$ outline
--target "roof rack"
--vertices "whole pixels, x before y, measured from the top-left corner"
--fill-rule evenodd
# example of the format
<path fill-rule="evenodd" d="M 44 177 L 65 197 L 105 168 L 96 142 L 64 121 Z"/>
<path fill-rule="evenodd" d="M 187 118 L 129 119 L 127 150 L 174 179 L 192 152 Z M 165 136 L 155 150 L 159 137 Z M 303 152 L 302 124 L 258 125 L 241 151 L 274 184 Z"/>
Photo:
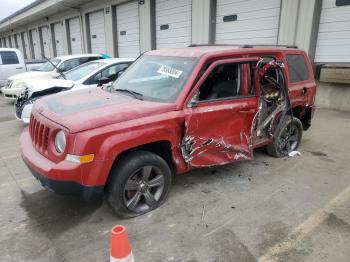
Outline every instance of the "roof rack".
<path fill-rule="evenodd" d="M 187 47 L 195 47 L 210 46 L 242 46 L 238 44 L 191 44 Z"/>
<path fill-rule="evenodd" d="M 294 48 L 298 49 L 298 46 L 294 45 L 279 45 L 275 44 L 277 45 L 269 44 L 245 44 L 240 46 L 243 48 L 247 48 L 260 47 L 281 47 L 290 48 Z"/>
<path fill-rule="evenodd" d="M 192 44 L 187 47 L 194 47 L 211 46 L 237 46 L 242 48 L 246 48 L 263 47 L 279 47 L 290 48 L 294 48 L 298 49 L 298 46 L 294 45 L 278 45 L 260 44 L 224 44 Z"/>

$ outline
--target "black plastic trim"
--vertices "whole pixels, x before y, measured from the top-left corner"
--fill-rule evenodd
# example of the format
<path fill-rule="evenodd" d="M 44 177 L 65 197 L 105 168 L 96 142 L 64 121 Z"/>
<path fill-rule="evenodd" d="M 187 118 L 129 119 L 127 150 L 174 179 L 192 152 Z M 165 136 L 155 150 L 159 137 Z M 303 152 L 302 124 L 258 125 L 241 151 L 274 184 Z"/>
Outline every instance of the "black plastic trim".
<path fill-rule="evenodd" d="M 63 181 L 53 180 L 46 177 L 41 174 L 34 169 L 23 159 L 25 163 L 35 178 L 38 179 L 42 186 L 52 192 L 63 195 L 80 195 L 86 200 L 102 197 L 104 190 L 104 186 L 86 186 L 70 181 Z"/>

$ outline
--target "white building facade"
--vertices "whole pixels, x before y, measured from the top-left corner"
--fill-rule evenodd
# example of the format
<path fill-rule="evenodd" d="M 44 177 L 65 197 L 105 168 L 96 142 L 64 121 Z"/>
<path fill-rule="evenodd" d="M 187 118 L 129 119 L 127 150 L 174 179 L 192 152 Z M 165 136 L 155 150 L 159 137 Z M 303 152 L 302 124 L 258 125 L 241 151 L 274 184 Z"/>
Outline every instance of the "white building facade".
<path fill-rule="evenodd" d="M 202 0 L 57 0 L 38 0 L 0 22 L 0 46 L 18 48 L 24 53 L 26 58 L 38 59 L 38 58 L 90 52 L 95 53 L 105 53 L 114 57 L 136 57 L 143 52 L 153 49 L 183 47 L 193 44 L 239 44 L 296 45 L 300 48 L 305 49 L 316 63 L 350 63 L 350 0 Z"/>

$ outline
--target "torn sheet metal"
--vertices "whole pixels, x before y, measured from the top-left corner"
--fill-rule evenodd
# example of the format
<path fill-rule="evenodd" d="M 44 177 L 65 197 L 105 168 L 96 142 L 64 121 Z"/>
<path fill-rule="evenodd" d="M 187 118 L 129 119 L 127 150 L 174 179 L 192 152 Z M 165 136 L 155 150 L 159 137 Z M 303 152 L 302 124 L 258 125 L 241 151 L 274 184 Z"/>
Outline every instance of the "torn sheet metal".
<path fill-rule="evenodd" d="M 182 147 L 182 151 L 185 161 L 193 166 L 199 167 L 200 166 L 209 166 L 214 164 L 224 164 L 229 163 L 234 161 L 247 160 L 252 159 L 252 150 L 248 147 L 241 146 L 237 145 L 233 145 L 226 142 L 222 136 L 219 138 L 196 138 L 192 136 L 187 136 Z M 246 139 L 248 137 L 245 135 L 242 136 Z"/>
<path fill-rule="evenodd" d="M 183 156 L 188 165 L 195 167 L 219 165 L 242 160 L 251 160 L 253 157 L 253 149 L 255 144 L 258 144 L 273 138 L 290 107 L 290 103 L 288 95 L 288 90 L 283 70 L 284 64 L 280 61 L 273 60 L 265 64 L 262 59 L 257 63 L 255 73 L 259 82 L 261 94 L 259 98 L 241 98 L 238 100 L 227 100 L 227 103 L 223 103 L 216 105 L 206 105 L 192 108 L 186 118 L 184 137 L 181 147 Z M 252 110 L 253 114 L 249 114 L 243 113 Z"/>

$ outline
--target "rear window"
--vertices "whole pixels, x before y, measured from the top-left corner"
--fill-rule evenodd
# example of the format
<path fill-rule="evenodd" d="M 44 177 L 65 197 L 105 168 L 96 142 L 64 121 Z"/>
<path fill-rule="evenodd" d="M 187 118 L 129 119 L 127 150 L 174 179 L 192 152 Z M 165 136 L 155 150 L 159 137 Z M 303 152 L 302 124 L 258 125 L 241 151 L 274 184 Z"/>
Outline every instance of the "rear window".
<path fill-rule="evenodd" d="M 290 82 L 299 82 L 304 81 L 308 79 L 308 72 L 307 67 L 305 63 L 305 60 L 303 55 L 287 55 L 286 58 L 288 63 L 289 73 Z"/>
<path fill-rule="evenodd" d="M 11 64 L 19 64 L 19 61 L 17 56 L 15 52 L 11 51 L 4 51 L 0 52 L 0 64 L 8 65 Z"/>

